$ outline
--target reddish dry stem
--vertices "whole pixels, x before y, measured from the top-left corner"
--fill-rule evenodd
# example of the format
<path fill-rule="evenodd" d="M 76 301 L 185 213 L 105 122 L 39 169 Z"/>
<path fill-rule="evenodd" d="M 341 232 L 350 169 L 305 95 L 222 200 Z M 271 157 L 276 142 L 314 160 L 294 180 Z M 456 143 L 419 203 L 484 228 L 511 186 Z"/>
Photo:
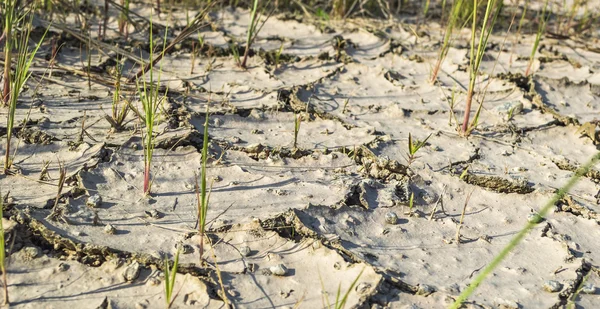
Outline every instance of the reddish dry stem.
<path fill-rule="evenodd" d="M 143 190 L 144 188 L 144 194 L 149 194 L 150 192 L 150 165 L 147 163 L 146 162 L 144 173 L 144 185 Z"/>
<path fill-rule="evenodd" d="M 434 83 L 436 80 L 438 75 L 442 60 L 440 57 L 437 61 L 435 68 L 434 66 L 434 71 L 433 71 L 431 79 L 431 83 Z"/>

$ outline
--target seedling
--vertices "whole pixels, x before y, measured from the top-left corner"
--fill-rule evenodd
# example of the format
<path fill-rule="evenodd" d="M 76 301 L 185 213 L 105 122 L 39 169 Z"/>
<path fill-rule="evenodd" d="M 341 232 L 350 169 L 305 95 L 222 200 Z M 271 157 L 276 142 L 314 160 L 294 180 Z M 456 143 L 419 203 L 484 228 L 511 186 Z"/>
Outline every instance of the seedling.
<path fill-rule="evenodd" d="M 202 156 L 201 177 L 201 183 L 199 187 L 198 182 L 198 177 L 195 175 L 195 188 L 197 200 L 198 222 L 198 230 L 200 238 L 199 252 L 200 260 L 202 260 L 204 249 L 204 237 L 205 233 L 207 212 L 209 204 L 210 193 L 212 190 L 212 183 L 211 185 L 211 189 L 207 191 L 207 168 L 206 168 L 208 157 L 208 141 L 209 111 L 209 107 L 207 104 L 206 113 L 206 118 L 204 123 Z"/>
<path fill-rule="evenodd" d="M 332 305 L 329 300 L 328 294 L 325 290 L 323 281 L 319 273 L 320 280 L 321 284 L 321 287 L 323 291 L 322 296 L 323 307 L 330 309 L 341 309 L 345 308 L 349 295 L 354 288 L 358 282 L 364 271 L 364 267 L 353 281 L 347 291 L 341 296 L 341 281 L 338 287 L 335 300 L 335 303 Z"/>
<path fill-rule="evenodd" d="M 541 37 L 545 30 L 546 24 L 547 21 L 550 14 L 546 14 L 547 4 L 548 6 L 548 0 L 546 0 L 543 9 L 541 13 L 540 20 L 537 31 L 536 36 L 532 49 L 531 56 L 530 56 L 527 68 L 525 72 L 525 76 L 529 76 L 535 55 L 537 51 Z"/>
<path fill-rule="evenodd" d="M 472 15 L 471 42 L 469 64 L 469 85 L 467 95 L 464 119 L 462 125 L 462 132 L 465 136 L 469 136 L 469 122 L 471 107 L 475 90 L 475 86 L 479 72 L 479 68 L 484 55 L 487 43 L 500 10 L 502 3 L 495 0 L 487 0 L 487 4 L 480 33 L 478 40 L 476 40 L 477 28 L 477 7 L 478 1 L 474 0 L 473 4 Z M 477 114 L 477 118 L 481 109 L 481 104 Z"/>
<path fill-rule="evenodd" d="M 165 257 L 164 266 L 164 275 L 165 291 L 166 309 L 171 308 L 176 296 L 176 294 L 174 298 L 173 292 L 176 280 L 177 271 L 179 260 L 180 249 L 177 245 L 177 249 L 172 267 L 170 269 L 169 260 Z"/>
<path fill-rule="evenodd" d="M 231 43 L 229 46 L 232 53 L 232 55 L 237 65 L 241 66 L 241 62 L 240 58 L 239 51 L 237 43 Z"/>
<path fill-rule="evenodd" d="M 408 160 L 407 158 L 408 165 L 410 165 L 418 158 L 416 155 L 419 150 L 426 144 L 428 139 L 430 138 L 432 134 L 428 134 L 430 135 L 422 141 L 414 140 L 413 139 L 411 133 L 409 133 L 408 142 Z"/>
<path fill-rule="evenodd" d="M 7 132 L 6 149 L 4 165 L 4 170 L 7 174 L 12 164 L 12 159 L 10 156 L 10 145 L 14 127 L 14 120 L 19 96 L 22 91 L 25 84 L 31 75 L 30 68 L 34 58 L 45 37 L 47 30 L 35 47 L 33 51 L 28 50 L 28 43 L 31 31 L 32 18 L 26 19 L 27 11 L 23 17 L 18 18 L 15 11 L 16 5 L 16 0 L 7 0 L 4 5 L 5 19 L 5 66 L 4 85 L 5 85 L 3 97 L 4 104 L 8 106 L 9 109 L 7 117 Z M 17 20 L 27 20 L 19 40 L 13 39 L 11 34 Z M 9 51 L 13 48 L 15 43 L 18 50 L 17 63 L 13 74 L 10 69 L 10 57 L 12 57 Z"/>
<path fill-rule="evenodd" d="M 9 304 L 8 286 L 6 266 L 6 258 L 5 253 L 6 255 L 5 240 L 5 233 L 2 220 L 3 216 L 4 201 L 4 197 L 0 193 L 0 271 L 2 272 L 3 294 L 4 294 L 3 303 L 4 306 Z"/>
<path fill-rule="evenodd" d="M 525 225 L 510 241 L 502 250 L 477 276 L 458 297 L 450 308 L 455 309 L 461 308 L 463 304 L 468 298 L 490 273 L 493 272 L 506 257 L 524 238 L 537 224 L 533 221 L 528 221 Z M 564 186 L 559 189 L 554 195 L 540 210 L 537 214 L 543 219 L 553 207 L 554 208 L 557 202 L 565 196 L 579 180 L 582 176 L 587 174 L 592 167 L 600 160 L 600 152 L 598 152 L 584 165 L 577 169 L 573 175 Z"/>
<path fill-rule="evenodd" d="M 119 59 L 117 59 L 117 63 L 115 69 L 115 81 L 114 86 L 115 88 L 112 99 L 111 112 L 111 116 L 105 115 L 106 119 L 114 130 L 119 131 L 123 129 L 123 125 L 126 118 L 129 112 L 129 108 L 130 104 L 121 96 L 121 86 L 122 68 L 123 66 Z"/>
<path fill-rule="evenodd" d="M 275 72 L 278 69 L 280 61 L 280 58 L 283 51 L 284 45 L 284 44 L 282 41 L 280 47 L 275 55 Z"/>
<path fill-rule="evenodd" d="M 584 288 L 585 281 L 586 282 L 589 278 L 589 276 L 593 273 L 593 269 L 592 269 L 583 277 L 580 283 L 573 294 L 570 298 L 568 302 L 567 309 L 574 309 L 577 307 L 576 302 L 577 298 Z"/>
<path fill-rule="evenodd" d="M 165 100 L 168 88 L 162 96 L 159 89 L 161 80 L 162 64 L 158 76 L 155 84 L 154 73 L 154 49 L 155 47 L 153 37 L 152 22 L 150 22 L 150 54 L 149 71 L 149 83 L 143 77 L 141 86 L 139 79 L 136 81 L 139 95 L 142 105 L 144 115 L 141 117 L 145 124 L 145 134 L 143 134 L 144 154 L 144 180 L 143 191 L 146 195 L 150 194 L 151 187 L 150 170 L 154 147 L 154 133 L 153 129 L 159 112 L 159 106 Z M 163 43 L 163 52 L 166 44 L 167 31 L 165 31 L 165 35 Z"/>
<path fill-rule="evenodd" d="M 252 45 L 258 34 L 272 13 L 274 11 L 272 10 L 259 26 L 259 18 L 257 18 L 258 4 L 259 0 L 254 0 L 252 9 L 250 13 L 250 23 L 249 21 L 247 36 L 245 50 L 244 54 L 243 59 L 240 65 L 243 69 L 247 68 L 247 59 Z"/>
<path fill-rule="evenodd" d="M 408 216 L 412 216 L 412 214 L 414 203 L 414 192 L 411 192 L 411 195 L 409 199 L 409 209 Z"/>
<path fill-rule="evenodd" d="M 298 149 L 297 148 L 298 135 L 302 119 L 302 118 L 301 114 L 298 114 L 294 116 L 294 146 L 293 144 L 294 149 Z"/>
<path fill-rule="evenodd" d="M 462 172 L 460 176 L 459 177 L 460 180 L 464 180 L 464 178 L 468 175 L 468 171 L 470 166 L 467 166 Z"/>

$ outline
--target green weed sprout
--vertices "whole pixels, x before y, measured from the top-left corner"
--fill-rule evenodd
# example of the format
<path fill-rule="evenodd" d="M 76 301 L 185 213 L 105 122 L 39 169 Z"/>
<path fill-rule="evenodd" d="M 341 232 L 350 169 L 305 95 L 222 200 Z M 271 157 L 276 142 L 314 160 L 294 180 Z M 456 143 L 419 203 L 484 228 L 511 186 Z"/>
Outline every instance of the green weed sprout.
<path fill-rule="evenodd" d="M 473 0 L 472 18 L 471 39 L 469 71 L 469 86 L 467 94 L 464 120 L 462 126 L 462 133 L 466 136 L 468 136 L 470 132 L 469 128 L 474 126 L 469 126 L 469 120 L 472 102 L 475 90 L 476 81 L 479 74 L 479 68 L 484 55 L 487 43 L 500 10 L 502 3 L 495 0 L 487 0 L 487 3 L 480 34 L 478 40 L 476 40 L 477 24 L 477 8 L 478 0 Z M 495 8 L 495 12 L 493 15 L 492 12 Z"/>
<path fill-rule="evenodd" d="M 483 281 L 506 257 L 523 239 L 533 228 L 539 221 L 528 221 L 525 225 L 511 240 L 478 275 L 458 297 L 450 308 L 455 309 L 461 308 L 462 304 L 475 290 Z M 576 171 L 566 184 L 556 192 L 554 196 L 542 207 L 538 213 L 538 216 L 542 218 L 546 216 L 550 210 L 554 207 L 559 200 L 565 196 L 578 181 L 582 176 L 587 174 L 591 168 L 600 160 L 600 152 L 598 152 L 584 165 L 578 169 Z"/>
<path fill-rule="evenodd" d="M 154 66 L 154 49 L 155 47 L 153 37 L 152 22 L 150 22 L 150 48 L 149 76 L 150 80 L 148 83 L 144 77 L 142 80 L 142 85 L 140 85 L 139 78 L 136 82 L 143 110 L 143 117 L 141 117 L 145 124 L 144 149 L 144 181 L 143 190 L 144 194 L 150 194 L 151 187 L 150 172 L 154 147 L 154 137 L 153 133 L 154 124 L 157 119 L 157 115 L 159 112 L 159 107 L 166 97 L 166 92 L 169 90 L 165 90 L 165 94 L 161 96 L 159 88 L 160 87 L 161 69 L 159 69 L 158 77 L 155 84 L 153 68 Z M 165 49 L 167 34 L 165 30 L 165 35 L 163 43 L 163 50 Z"/>
<path fill-rule="evenodd" d="M 165 289 L 166 309 L 171 308 L 175 297 L 173 297 L 173 291 L 176 279 L 180 250 L 178 245 L 174 261 L 172 268 L 169 268 L 169 260 L 165 257 L 164 266 L 164 273 L 165 271 L 164 277 Z"/>
<path fill-rule="evenodd" d="M 436 81 L 441 65 L 445 59 L 449 50 L 450 44 L 452 37 L 453 31 L 457 24 L 460 19 L 463 2 L 464 0 L 456 0 L 452 5 L 450 15 L 447 26 L 445 32 L 442 44 L 438 57 L 436 64 L 432 72 L 431 81 L 432 83 Z"/>
<path fill-rule="evenodd" d="M 531 56 L 530 56 L 527 68 L 525 72 L 525 76 L 529 76 L 535 55 L 537 51 L 541 37 L 544 32 L 549 15 L 550 14 L 546 14 L 546 10 L 548 5 L 548 0 L 546 0 L 543 8 L 541 13 L 540 20 L 537 31 L 536 36 L 532 49 Z"/>
<path fill-rule="evenodd" d="M 411 195 L 409 199 L 409 214 L 407 215 L 412 216 L 412 212 L 414 204 L 414 192 L 411 192 Z"/>
<path fill-rule="evenodd" d="M 429 134 L 428 137 L 423 140 L 424 141 L 413 140 L 411 133 L 409 133 L 408 142 L 408 157 L 407 161 L 409 166 L 413 162 L 418 158 L 416 155 L 419 150 L 425 145 L 427 141 L 431 136 L 433 134 Z"/>
<path fill-rule="evenodd" d="M 237 65 L 241 66 L 241 62 L 240 58 L 239 51 L 237 43 L 233 42 L 229 46 L 232 53 L 233 57 L 236 62 Z"/>
<path fill-rule="evenodd" d="M 206 113 L 206 118 L 204 123 L 202 156 L 201 177 L 201 183 L 199 187 L 198 182 L 198 177 L 195 177 L 195 188 L 197 200 L 198 216 L 198 230 L 200 238 L 199 254 L 201 261 L 204 251 L 204 239 L 206 224 L 206 219 L 210 196 L 210 190 L 207 191 L 207 168 L 206 168 L 208 156 L 208 144 L 209 108 L 207 104 Z"/>
<path fill-rule="evenodd" d="M 115 69 L 115 81 L 114 86 L 115 88 L 112 99 L 111 112 L 111 116 L 105 115 L 106 119 L 114 130 L 119 131 L 123 129 L 123 124 L 129 112 L 129 103 L 122 98 L 121 93 L 121 87 L 122 69 L 123 65 L 119 59 L 117 59 L 117 63 Z"/>
<path fill-rule="evenodd" d="M 3 290 L 4 296 L 3 301 L 3 305 L 9 305 L 8 285 L 6 267 L 6 258 L 5 254 L 6 254 L 4 229 L 2 220 L 3 216 L 4 201 L 4 197 L 0 193 L 0 270 L 2 273 Z"/>
<path fill-rule="evenodd" d="M 350 293 L 358 282 L 364 271 L 364 267 L 358 275 L 351 284 L 347 291 L 341 296 L 341 282 L 338 286 L 335 302 L 332 306 L 327 296 L 327 292 L 322 293 L 322 297 L 323 307 L 330 309 L 341 309 L 345 308 L 348 298 Z M 323 291 L 325 290 L 322 278 L 320 278 L 321 284 Z"/>
<path fill-rule="evenodd" d="M 43 41 L 48 30 L 48 28 L 32 52 L 28 48 L 28 43 L 31 31 L 32 18 L 25 21 L 25 19 L 29 11 L 19 18 L 16 14 L 16 0 L 7 0 L 4 5 L 5 19 L 5 65 L 4 86 L 5 84 L 3 99 L 5 105 L 8 105 L 9 111 L 7 117 L 7 132 L 6 149 L 4 165 L 4 170 L 6 174 L 12 165 L 12 160 L 10 156 L 10 144 L 13 132 L 16 109 L 19 96 L 22 91 L 25 84 L 31 75 L 29 70 L 37 52 Z M 23 32 L 18 41 L 12 37 L 13 29 L 20 20 L 26 22 Z M 15 43 L 18 50 L 17 62 L 14 72 L 10 71 L 11 55 L 10 51 L 14 46 Z"/>
<path fill-rule="evenodd" d="M 297 147 L 298 136 L 302 118 L 301 114 L 299 114 L 294 116 L 294 143 L 293 148 L 296 149 Z"/>
<path fill-rule="evenodd" d="M 275 72 L 278 69 L 282 52 L 283 52 L 284 44 L 282 41 L 280 47 L 278 50 L 275 55 Z"/>

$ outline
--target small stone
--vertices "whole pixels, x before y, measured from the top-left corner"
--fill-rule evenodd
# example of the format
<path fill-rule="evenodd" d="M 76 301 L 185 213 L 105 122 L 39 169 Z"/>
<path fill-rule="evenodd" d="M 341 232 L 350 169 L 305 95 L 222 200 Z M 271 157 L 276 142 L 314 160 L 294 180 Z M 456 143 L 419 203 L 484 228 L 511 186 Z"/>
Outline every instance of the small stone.
<path fill-rule="evenodd" d="M 361 282 L 356 286 L 355 291 L 359 294 L 363 295 L 370 291 L 372 286 L 370 283 L 365 282 Z"/>
<path fill-rule="evenodd" d="M 250 247 L 246 246 L 242 246 L 239 250 L 241 255 L 245 257 L 248 257 L 251 253 L 251 251 Z"/>
<path fill-rule="evenodd" d="M 523 109 L 523 103 L 519 101 L 514 101 L 512 102 L 506 102 L 495 107 L 494 108 L 493 110 L 499 114 L 503 116 L 506 115 L 507 117 L 510 113 L 513 116 L 521 113 Z"/>
<path fill-rule="evenodd" d="M 104 228 L 104 232 L 108 234 L 114 235 L 116 233 L 116 229 L 113 225 L 109 224 L 106 224 Z"/>
<path fill-rule="evenodd" d="M 424 284 L 420 284 L 418 287 L 416 294 L 419 295 L 423 296 L 427 296 L 435 292 L 436 291 L 434 287 L 430 285 Z"/>
<path fill-rule="evenodd" d="M 279 264 L 269 268 L 269 269 L 271 273 L 272 274 L 276 276 L 285 276 L 288 272 L 288 271 L 287 267 L 283 264 Z"/>
<path fill-rule="evenodd" d="M 386 223 L 394 225 L 397 224 L 398 220 L 398 216 L 396 213 L 392 212 L 389 212 L 385 214 L 385 219 Z"/>
<path fill-rule="evenodd" d="M 150 218 L 159 219 L 161 216 L 160 212 L 154 209 L 147 211 L 145 211 L 146 216 Z"/>
<path fill-rule="evenodd" d="M 544 282 L 543 289 L 548 292 L 553 293 L 555 293 L 561 291 L 563 287 L 563 284 L 555 280 L 546 280 L 548 281 Z"/>
<path fill-rule="evenodd" d="M 146 284 L 152 286 L 157 286 L 161 284 L 161 280 L 155 277 L 151 277 L 151 279 L 150 277 Z"/>
<path fill-rule="evenodd" d="M 96 194 L 91 196 L 87 199 L 86 204 L 88 207 L 97 208 L 101 206 L 102 200 L 101 196 L 98 194 Z"/>
<path fill-rule="evenodd" d="M 530 213 L 527 217 L 527 221 L 531 223 L 537 224 L 542 222 L 544 219 L 536 213 Z"/>
<path fill-rule="evenodd" d="M 585 283 L 581 288 L 581 293 L 586 294 L 596 294 L 596 288 L 594 284 L 590 283 Z"/>
<path fill-rule="evenodd" d="M 123 277 L 126 281 L 131 282 L 138 278 L 138 277 L 140 273 L 140 264 L 136 261 L 133 262 L 127 266 L 123 273 Z"/>
<path fill-rule="evenodd" d="M 41 253 L 41 249 L 35 246 L 27 246 L 22 249 L 23 254 L 25 259 L 30 260 L 32 260 L 40 256 L 42 252 Z"/>

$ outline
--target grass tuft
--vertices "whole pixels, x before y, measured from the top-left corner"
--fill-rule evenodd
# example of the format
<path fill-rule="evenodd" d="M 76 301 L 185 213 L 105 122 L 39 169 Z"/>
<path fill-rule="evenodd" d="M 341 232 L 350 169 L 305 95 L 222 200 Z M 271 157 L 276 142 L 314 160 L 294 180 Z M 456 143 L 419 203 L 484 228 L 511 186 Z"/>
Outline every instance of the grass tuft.
<path fill-rule="evenodd" d="M 170 268 L 169 261 L 166 257 L 164 263 L 165 280 L 164 278 L 165 288 L 166 309 L 170 309 L 175 299 L 173 292 L 175 284 L 179 259 L 180 249 L 178 245 L 177 249 L 172 267 Z"/>
<path fill-rule="evenodd" d="M 145 125 L 145 134 L 143 134 L 144 154 L 144 177 L 143 190 L 144 194 L 149 195 L 151 190 L 151 183 L 150 170 L 154 147 L 154 127 L 159 111 L 159 107 L 166 98 L 168 90 L 165 90 L 164 95 L 160 93 L 160 87 L 162 67 L 159 70 L 158 77 L 155 82 L 154 67 L 154 54 L 155 44 L 153 38 L 153 32 L 152 21 L 150 21 L 150 60 L 148 69 L 149 77 L 148 83 L 144 77 L 140 85 L 139 79 L 136 80 L 139 96 L 142 104 L 143 116 L 138 114 Z M 163 52 L 165 49 L 168 29 L 166 29 L 163 43 Z M 145 72 L 145 67 L 141 70 Z M 144 72 L 142 76 L 146 73 Z"/>
<path fill-rule="evenodd" d="M 30 10 L 26 11 L 22 16 L 18 16 L 16 10 L 17 0 L 6 0 L 4 3 L 5 50 L 4 85 L 3 102 L 9 109 L 7 117 L 7 129 L 6 150 L 4 164 L 4 172 L 8 173 L 11 166 L 13 157 L 10 156 L 10 144 L 13 132 L 15 115 L 19 96 L 23 89 L 25 84 L 31 75 L 30 69 L 36 54 L 44 39 L 48 30 L 47 28 L 42 37 L 33 50 L 28 49 L 28 43 L 31 31 L 33 18 Z M 11 71 L 12 48 L 17 48 L 17 60 L 14 72 Z M 22 23 L 20 36 L 13 36 L 13 32 L 19 27 L 18 23 Z"/>

